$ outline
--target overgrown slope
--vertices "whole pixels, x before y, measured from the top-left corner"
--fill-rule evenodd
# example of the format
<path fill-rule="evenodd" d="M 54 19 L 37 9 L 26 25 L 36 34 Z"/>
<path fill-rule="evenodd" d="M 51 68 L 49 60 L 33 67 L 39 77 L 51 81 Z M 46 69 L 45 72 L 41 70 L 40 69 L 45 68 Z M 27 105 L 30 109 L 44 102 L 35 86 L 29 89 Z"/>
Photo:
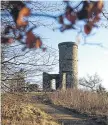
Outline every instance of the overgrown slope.
<path fill-rule="evenodd" d="M 32 102 L 28 96 L 26 94 L 26 96 L 22 94 L 16 94 L 18 95 L 12 94 L 3 94 L 1 100 L 2 104 L 1 102 L 1 115 L 2 115 L 1 119 L 2 125 L 58 125 L 51 116 L 50 116 L 44 112 L 37 108 L 35 103 L 32 103 Z"/>

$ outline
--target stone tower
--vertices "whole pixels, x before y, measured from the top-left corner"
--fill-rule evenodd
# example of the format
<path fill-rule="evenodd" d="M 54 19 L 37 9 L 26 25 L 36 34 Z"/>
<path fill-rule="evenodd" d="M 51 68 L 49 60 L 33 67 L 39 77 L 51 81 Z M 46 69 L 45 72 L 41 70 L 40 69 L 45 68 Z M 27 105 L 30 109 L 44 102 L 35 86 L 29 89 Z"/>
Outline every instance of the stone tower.
<path fill-rule="evenodd" d="M 77 66 L 78 58 L 78 47 L 76 43 L 72 42 L 61 42 L 63 43 L 59 43 L 58 48 L 59 46 L 59 67 L 60 83 L 60 88 L 64 89 L 67 88 L 76 88 L 78 83 L 78 64 Z"/>

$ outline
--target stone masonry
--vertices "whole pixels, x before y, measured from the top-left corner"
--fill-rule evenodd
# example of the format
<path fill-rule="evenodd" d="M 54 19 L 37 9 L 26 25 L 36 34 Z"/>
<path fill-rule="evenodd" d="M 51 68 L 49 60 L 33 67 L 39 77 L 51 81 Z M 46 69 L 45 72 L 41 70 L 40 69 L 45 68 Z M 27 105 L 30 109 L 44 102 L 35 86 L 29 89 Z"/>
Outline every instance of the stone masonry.
<path fill-rule="evenodd" d="M 60 84 L 59 79 L 60 79 L 59 76 L 59 74 L 49 74 L 45 72 L 43 72 L 43 90 L 45 90 L 49 91 L 53 89 L 52 86 L 52 80 L 55 79 L 56 81 L 56 88 L 57 90 L 60 85 L 58 84 Z"/>
<path fill-rule="evenodd" d="M 58 48 L 59 46 L 59 74 L 53 74 L 43 73 L 43 90 L 48 90 L 48 91 L 52 89 L 51 86 L 51 79 L 55 79 L 56 81 L 56 89 L 60 88 L 61 89 L 72 88 L 76 88 L 78 83 L 78 64 L 77 66 L 78 60 L 78 47 L 76 43 L 72 42 L 62 42 L 64 43 L 59 43 Z"/>

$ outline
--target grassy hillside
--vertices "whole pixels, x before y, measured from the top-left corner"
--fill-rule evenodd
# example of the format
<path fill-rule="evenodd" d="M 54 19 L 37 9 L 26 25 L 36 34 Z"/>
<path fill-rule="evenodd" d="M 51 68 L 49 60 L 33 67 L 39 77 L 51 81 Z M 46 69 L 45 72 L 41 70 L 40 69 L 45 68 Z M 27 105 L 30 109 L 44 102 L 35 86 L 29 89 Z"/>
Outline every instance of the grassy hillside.
<path fill-rule="evenodd" d="M 3 94 L 1 97 L 1 115 L 2 115 L 1 119 L 2 125 L 58 125 L 51 116 L 50 116 L 36 107 L 36 100 L 37 102 L 36 98 L 34 103 L 31 99 L 31 95 L 25 94 Z"/>
<path fill-rule="evenodd" d="M 77 111 L 80 113 L 85 113 L 91 115 L 100 116 L 107 116 L 108 119 L 108 94 L 106 93 L 101 93 L 91 92 L 79 90 L 67 89 L 69 90 L 63 91 L 58 90 L 54 92 L 46 92 L 48 93 L 40 92 L 23 93 L 9 94 L 10 93 L 4 94 L 1 97 L 2 104 L 1 102 L 2 110 L 1 109 L 2 117 L 2 125 L 58 125 L 58 123 L 50 116 L 38 108 L 37 107 L 36 105 L 41 103 L 41 104 L 45 103 L 50 104 L 50 103 L 71 109 L 73 110 L 71 111 Z M 106 117 L 103 120 L 103 117 L 99 117 L 99 118 L 100 121 L 104 120 L 106 124 Z"/>

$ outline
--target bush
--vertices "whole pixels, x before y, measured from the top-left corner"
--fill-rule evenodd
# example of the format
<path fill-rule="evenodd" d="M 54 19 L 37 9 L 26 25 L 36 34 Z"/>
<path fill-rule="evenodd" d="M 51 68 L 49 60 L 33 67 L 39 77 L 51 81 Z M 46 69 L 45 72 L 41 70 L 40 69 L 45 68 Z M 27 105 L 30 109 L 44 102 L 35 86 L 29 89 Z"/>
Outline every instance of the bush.
<path fill-rule="evenodd" d="M 61 105 L 68 108 L 74 109 L 80 112 L 92 114 L 104 115 L 108 115 L 108 97 L 106 93 L 99 94 L 95 92 L 86 91 L 73 89 L 68 89 L 64 91 L 57 91 L 50 95 L 51 100 L 54 104 L 59 105 Z"/>

